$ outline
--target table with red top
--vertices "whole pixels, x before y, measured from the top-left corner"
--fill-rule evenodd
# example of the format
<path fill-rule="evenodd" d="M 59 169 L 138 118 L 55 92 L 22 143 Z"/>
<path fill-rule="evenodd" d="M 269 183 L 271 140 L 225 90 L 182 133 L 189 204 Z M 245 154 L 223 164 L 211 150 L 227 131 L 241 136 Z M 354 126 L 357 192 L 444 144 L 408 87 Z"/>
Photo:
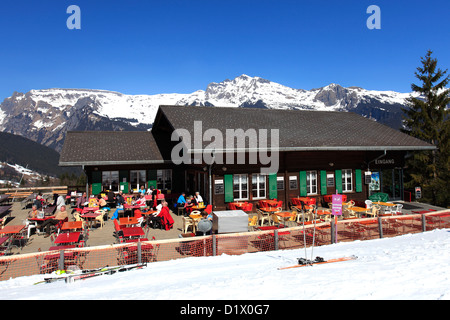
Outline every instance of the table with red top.
<path fill-rule="evenodd" d="M 276 208 L 272 207 L 263 207 L 259 209 L 263 211 L 265 212 L 270 213 L 272 213 L 280 211 Z"/>
<path fill-rule="evenodd" d="M 74 230 L 81 229 L 82 229 L 82 221 L 71 221 L 69 222 L 64 222 L 63 226 L 62 226 L 61 230 L 68 230 L 69 232 Z"/>
<path fill-rule="evenodd" d="M 60 233 L 53 243 L 57 244 L 73 244 L 78 242 L 80 238 L 81 232 L 73 232 L 69 233 Z"/>
<path fill-rule="evenodd" d="M 124 237 L 130 237 L 128 238 L 135 237 L 139 237 L 145 234 L 142 228 L 140 227 L 124 227 L 126 228 L 121 228 Z"/>
<path fill-rule="evenodd" d="M 98 206 L 96 207 L 84 207 L 82 210 L 81 214 L 85 214 L 89 212 L 94 212 L 100 209 L 99 208 Z"/>
<path fill-rule="evenodd" d="M 120 225 L 134 225 L 138 224 L 138 219 L 135 217 L 122 217 L 124 218 L 119 218 L 119 221 Z"/>

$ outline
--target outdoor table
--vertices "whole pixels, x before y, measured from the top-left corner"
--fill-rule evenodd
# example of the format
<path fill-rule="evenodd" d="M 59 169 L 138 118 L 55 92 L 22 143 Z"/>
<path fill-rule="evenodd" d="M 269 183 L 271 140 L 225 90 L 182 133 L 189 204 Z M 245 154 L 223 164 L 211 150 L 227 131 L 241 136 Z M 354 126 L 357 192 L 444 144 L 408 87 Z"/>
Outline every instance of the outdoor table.
<path fill-rule="evenodd" d="M 12 235 L 20 233 L 25 227 L 25 225 L 9 225 L 0 230 L 0 234 L 8 234 Z"/>
<path fill-rule="evenodd" d="M 259 209 L 265 212 L 272 213 L 280 211 L 276 208 L 272 207 L 263 207 Z"/>
<path fill-rule="evenodd" d="M 354 206 L 353 207 L 349 207 L 348 210 L 353 211 L 355 213 L 359 216 L 361 216 L 362 213 L 366 213 L 367 211 L 367 209 L 365 208 Z"/>
<path fill-rule="evenodd" d="M 263 205 L 265 207 L 275 207 L 275 209 L 278 205 L 278 201 L 274 200 L 260 200 L 260 201 Z"/>
<path fill-rule="evenodd" d="M 285 211 L 283 212 L 278 212 L 274 213 L 279 217 L 282 218 L 285 225 L 286 225 L 287 220 L 286 222 L 286 220 L 296 215 L 294 214 L 296 213 L 288 212 L 290 211 Z"/>
<path fill-rule="evenodd" d="M 88 219 L 88 227 L 90 228 L 92 223 L 92 219 L 93 220 L 97 217 L 101 215 L 101 213 L 89 212 L 82 214 L 81 217 L 84 218 Z"/>
<path fill-rule="evenodd" d="M 64 244 L 77 243 L 79 240 L 81 233 L 82 232 L 73 232 L 69 233 L 62 233 L 58 235 L 54 242 L 56 244 Z"/>
<path fill-rule="evenodd" d="M 123 233 L 123 237 L 126 238 L 139 237 L 144 235 L 145 234 L 142 228 L 140 227 L 124 227 L 126 228 L 121 228 L 121 229 Z"/>
<path fill-rule="evenodd" d="M 192 208 L 194 210 L 203 210 L 207 207 L 203 205 L 203 206 L 194 205 Z"/>
<path fill-rule="evenodd" d="M 139 223 L 137 218 L 133 217 L 126 217 L 122 218 L 119 218 L 119 221 L 120 225 L 135 225 Z"/>
<path fill-rule="evenodd" d="M 64 222 L 64 223 L 61 229 L 64 230 L 73 230 L 82 229 L 82 221 L 73 221 L 69 222 Z"/>
<path fill-rule="evenodd" d="M 84 207 L 82 210 L 81 214 L 85 214 L 89 212 L 94 212 L 100 209 L 99 208 L 98 206 L 96 207 Z"/>

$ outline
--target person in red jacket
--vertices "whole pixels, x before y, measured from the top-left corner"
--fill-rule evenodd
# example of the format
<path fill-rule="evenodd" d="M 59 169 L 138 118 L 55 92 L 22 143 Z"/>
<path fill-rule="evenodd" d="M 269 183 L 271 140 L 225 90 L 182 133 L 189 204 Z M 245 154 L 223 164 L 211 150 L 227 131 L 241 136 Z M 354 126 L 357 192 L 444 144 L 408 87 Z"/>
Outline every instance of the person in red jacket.
<path fill-rule="evenodd" d="M 167 231 L 173 228 L 174 221 L 170 213 L 169 206 L 168 208 L 168 204 L 166 201 L 162 201 L 162 207 L 161 211 L 158 216 L 159 217 L 161 217 L 161 221 L 162 225 L 165 229 Z"/>

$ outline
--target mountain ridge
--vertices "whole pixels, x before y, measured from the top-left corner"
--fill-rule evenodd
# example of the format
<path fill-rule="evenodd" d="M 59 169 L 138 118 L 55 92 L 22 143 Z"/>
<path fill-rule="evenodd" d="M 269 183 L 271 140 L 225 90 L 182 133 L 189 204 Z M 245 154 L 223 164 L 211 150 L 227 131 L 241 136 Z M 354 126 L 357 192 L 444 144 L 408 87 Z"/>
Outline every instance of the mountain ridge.
<path fill-rule="evenodd" d="M 221 82 L 212 82 L 203 90 L 198 90 L 188 94 L 168 93 L 149 95 L 131 95 L 100 89 L 65 89 L 61 88 L 43 89 L 34 89 L 25 93 L 15 92 L 0 104 L 0 131 L 21 135 L 32 140 L 60 151 L 67 131 L 74 130 L 150 130 L 159 105 L 173 105 L 219 107 L 248 107 L 280 109 L 354 112 L 397 129 L 401 127 L 402 113 L 401 108 L 406 106 L 405 99 L 412 94 L 387 91 L 366 90 L 360 87 L 343 87 L 333 82 L 326 86 L 309 90 L 292 88 L 260 77 L 253 77 L 243 74 L 233 79 L 226 79 Z"/>

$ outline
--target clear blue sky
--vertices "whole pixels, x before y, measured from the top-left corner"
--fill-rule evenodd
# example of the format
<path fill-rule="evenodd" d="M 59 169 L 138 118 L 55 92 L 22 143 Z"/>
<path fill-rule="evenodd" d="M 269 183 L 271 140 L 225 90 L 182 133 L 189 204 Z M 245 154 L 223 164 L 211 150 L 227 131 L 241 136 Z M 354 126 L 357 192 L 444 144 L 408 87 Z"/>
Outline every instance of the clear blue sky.
<path fill-rule="evenodd" d="M 32 89 L 59 88 L 86 88 L 112 90 L 128 94 L 187 93 L 206 88 L 209 82 L 218 82 L 244 74 L 261 77 L 295 88 L 310 89 L 336 83 L 346 86 L 360 86 L 367 89 L 409 92 L 411 83 L 415 81 L 414 72 L 428 49 L 433 50 L 441 68 L 450 70 L 450 27 L 449 22 L 450 0 L 409 1 L 353 0 L 333 1 L 269 0 L 177 0 L 146 1 L 142 0 L 112 1 L 79 0 L 29 1 L 1 1 L 0 8 L 0 102 L 15 91 L 26 92 Z M 369 30 L 366 25 L 368 5 L 379 5 L 381 12 L 381 30 Z M 73 4 L 81 8 L 81 30 L 69 30 L 66 25 L 69 15 L 65 10 Z"/>

